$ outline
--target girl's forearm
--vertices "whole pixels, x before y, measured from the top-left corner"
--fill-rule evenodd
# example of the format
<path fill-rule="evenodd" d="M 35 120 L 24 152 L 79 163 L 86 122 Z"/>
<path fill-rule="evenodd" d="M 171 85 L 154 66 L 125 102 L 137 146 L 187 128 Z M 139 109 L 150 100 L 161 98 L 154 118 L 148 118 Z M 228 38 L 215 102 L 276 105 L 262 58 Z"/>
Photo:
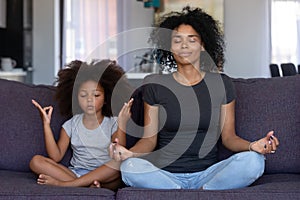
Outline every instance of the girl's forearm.
<path fill-rule="evenodd" d="M 49 157 L 55 161 L 58 162 L 61 160 L 60 152 L 57 144 L 53 135 L 53 133 L 49 124 L 45 124 L 44 127 L 44 137 L 46 150 Z"/>

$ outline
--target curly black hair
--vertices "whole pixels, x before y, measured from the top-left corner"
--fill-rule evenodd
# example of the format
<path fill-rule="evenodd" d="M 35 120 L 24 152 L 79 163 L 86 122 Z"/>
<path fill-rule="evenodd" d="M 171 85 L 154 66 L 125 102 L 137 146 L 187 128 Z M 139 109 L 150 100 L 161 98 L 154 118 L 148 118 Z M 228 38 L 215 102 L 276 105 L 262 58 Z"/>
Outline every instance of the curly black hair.
<path fill-rule="evenodd" d="M 223 37 L 223 33 L 220 27 L 220 23 L 200 8 L 192 8 L 189 6 L 187 6 L 182 9 L 182 12 L 177 12 L 173 11 L 162 16 L 159 20 L 151 34 L 149 41 L 155 45 L 154 55 L 158 63 L 166 67 L 173 68 L 177 68 L 176 62 L 173 57 L 170 51 L 171 43 L 171 37 L 172 31 L 179 27 L 179 26 L 183 24 L 192 26 L 193 28 L 199 35 L 206 51 L 201 52 L 201 69 L 208 71 L 223 71 L 224 60 L 225 62 L 224 55 L 225 45 Z"/>
<path fill-rule="evenodd" d="M 60 113 L 68 117 L 72 117 L 75 113 L 76 114 L 82 113 L 77 97 L 79 88 L 81 85 L 83 83 L 90 80 L 97 82 L 104 90 L 104 101 L 105 103 L 102 108 L 102 114 L 109 117 L 113 116 L 112 105 L 112 98 L 113 92 L 117 83 L 123 88 L 118 90 L 124 90 L 125 92 L 124 88 L 129 89 L 129 83 L 124 75 L 125 73 L 122 67 L 120 66 L 114 61 L 107 59 L 98 61 L 94 61 L 89 64 L 78 60 L 75 60 L 71 62 L 58 72 L 57 85 L 57 89 L 55 97 L 58 102 Z M 119 104 L 122 104 L 126 101 L 120 92 L 119 95 L 118 101 L 123 101 Z M 120 105 L 118 105 L 117 111 L 121 110 L 120 109 Z M 126 92 L 129 93 L 128 89 Z M 125 98 L 128 99 L 127 95 Z"/>

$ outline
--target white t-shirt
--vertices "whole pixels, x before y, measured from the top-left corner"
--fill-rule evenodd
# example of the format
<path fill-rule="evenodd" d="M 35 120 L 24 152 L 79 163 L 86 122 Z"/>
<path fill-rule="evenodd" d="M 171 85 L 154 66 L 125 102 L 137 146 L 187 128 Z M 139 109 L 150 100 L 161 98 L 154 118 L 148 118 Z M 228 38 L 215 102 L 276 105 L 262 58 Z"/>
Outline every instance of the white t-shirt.
<path fill-rule="evenodd" d="M 86 128 L 83 123 L 83 114 L 79 114 L 74 116 L 69 120 L 65 122 L 62 126 L 70 138 L 71 143 L 71 147 L 73 150 L 73 155 L 70 164 L 75 168 L 80 168 L 85 169 L 92 170 L 102 165 L 110 160 L 108 149 L 111 139 L 112 134 L 117 130 L 117 117 L 105 117 L 100 125 L 96 129 L 92 130 Z"/>

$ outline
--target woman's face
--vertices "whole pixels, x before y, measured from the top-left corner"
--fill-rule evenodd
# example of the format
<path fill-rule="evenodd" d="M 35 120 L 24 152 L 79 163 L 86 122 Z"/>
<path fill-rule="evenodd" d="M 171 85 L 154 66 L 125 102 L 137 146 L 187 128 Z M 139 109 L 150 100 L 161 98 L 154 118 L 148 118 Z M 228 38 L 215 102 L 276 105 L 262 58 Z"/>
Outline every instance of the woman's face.
<path fill-rule="evenodd" d="M 177 29 L 173 30 L 171 40 L 171 51 L 177 63 L 178 67 L 185 65 L 189 65 L 191 64 L 196 67 L 200 67 L 200 52 L 204 49 L 202 45 L 201 39 L 198 33 L 194 30 L 192 26 L 188 25 L 182 24 Z"/>
<path fill-rule="evenodd" d="M 98 83 L 94 81 L 90 80 L 87 81 L 81 84 L 81 86 L 79 88 L 78 97 L 78 101 L 81 108 L 85 114 L 93 114 L 101 112 L 104 104 L 104 89 L 101 87 L 99 87 Z"/>

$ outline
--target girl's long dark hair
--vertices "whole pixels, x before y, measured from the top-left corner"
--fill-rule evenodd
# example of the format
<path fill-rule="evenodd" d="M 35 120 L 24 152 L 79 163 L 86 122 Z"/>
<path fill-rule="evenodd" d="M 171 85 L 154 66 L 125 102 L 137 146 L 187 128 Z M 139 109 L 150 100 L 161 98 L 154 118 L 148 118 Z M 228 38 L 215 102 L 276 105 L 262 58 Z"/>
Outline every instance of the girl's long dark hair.
<path fill-rule="evenodd" d="M 108 59 L 104 59 L 106 60 L 94 61 L 90 64 L 77 60 L 71 62 L 58 72 L 57 85 L 57 91 L 55 96 L 58 103 L 61 114 L 70 117 L 76 114 L 82 113 L 78 100 L 78 90 L 81 84 L 89 80 L 95 81 L 100 86 L 104 89 L 104 104 L 102 108 L 102 114 L 109 117 L 114 116 L 112 106 L 115 105 L 117 113 L 120 109 L 120 107 L 127 99 L 126 93 L 130 93 L 129 89 L 130 89 L 129 83 L 124 75 L 125 73 L 121 66 L 120 66 L 114 61 Z M 120 105 L 116 105 L 112 103 L 112 98 L 113 92 L 117 83 L 118 83 L 118 87 L 123 87 L 125 94 L 119 93 L 117 94 L 118 96 L 117 100 Z"/>

